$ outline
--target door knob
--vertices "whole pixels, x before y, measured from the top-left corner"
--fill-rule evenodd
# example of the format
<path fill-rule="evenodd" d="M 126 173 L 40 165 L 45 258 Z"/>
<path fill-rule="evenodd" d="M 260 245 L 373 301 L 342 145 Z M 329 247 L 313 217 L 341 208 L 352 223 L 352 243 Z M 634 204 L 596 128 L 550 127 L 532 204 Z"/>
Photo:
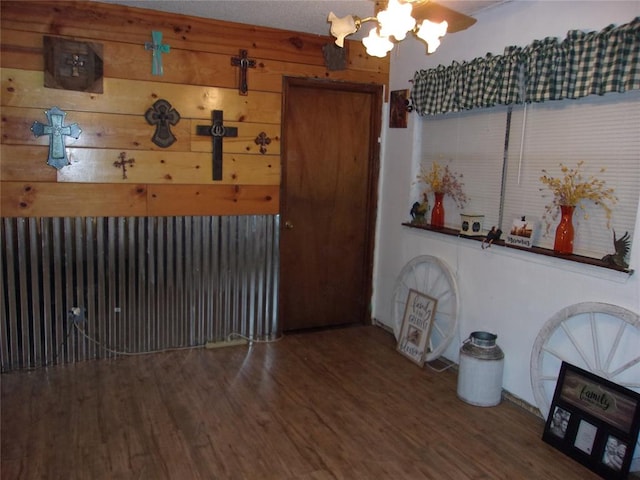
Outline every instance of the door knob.
<path fill-rule="evenodd" d="M 294 228 L 293 223 L 290 221 L 285 221 L 285 225 L 284 223 L 285 228 L 290 230 Z"/>

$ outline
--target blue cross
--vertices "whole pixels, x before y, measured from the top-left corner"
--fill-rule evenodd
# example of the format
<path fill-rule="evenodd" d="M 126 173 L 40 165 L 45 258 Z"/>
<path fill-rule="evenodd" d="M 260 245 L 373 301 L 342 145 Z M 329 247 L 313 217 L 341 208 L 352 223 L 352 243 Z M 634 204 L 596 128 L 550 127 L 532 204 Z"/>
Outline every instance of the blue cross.
<path fill-rule="evenodd" d="M 145 50 L 152 50 L 152 74 L 162 76 L 163 74 L 162 53 L 169 53 L 170 49 L 170 45 L 162 43 L 162 39 L 163 35 L 162 32 L 156 31 L 152 31 L 152 42 L 145 42 Z"/>
<path fill-rule="evenodd" d="M 47 163 L 57 169 L 59 169 L 69 164 L 66 152 L 64 137 L 69 136 L 78 139 L 82 131 L 76 123 L 66 126 L 64 124 L 66 113 L 57 107 L 53 107 L 45 112 L 49 122 L 49 126 L 36 121 L 32 125 L 31 130 L 36 137 L 44 135 L 49 135 L 49 154 Z"/>

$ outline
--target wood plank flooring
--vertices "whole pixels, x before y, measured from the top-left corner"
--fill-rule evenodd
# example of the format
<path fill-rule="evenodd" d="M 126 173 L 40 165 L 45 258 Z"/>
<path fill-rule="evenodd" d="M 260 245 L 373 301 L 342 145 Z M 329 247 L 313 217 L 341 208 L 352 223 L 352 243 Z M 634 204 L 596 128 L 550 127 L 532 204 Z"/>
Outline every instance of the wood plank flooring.
<path fill-rule="evenodd" d="M 586 480 L 600 477 L 541 441 L 543 421 L 508 401 L 490 409 L 468 405 L 456 397 L 456 371 L 437 372 L 420 368 L 396 352 L 393 335 L 377 327 L 358 327 L 284 336 L 279 342 L 212 350 L 199 349 L 98 361 L 2 375 L 1 479 L 279 479 L 377 479 L 507 479 Z"/>

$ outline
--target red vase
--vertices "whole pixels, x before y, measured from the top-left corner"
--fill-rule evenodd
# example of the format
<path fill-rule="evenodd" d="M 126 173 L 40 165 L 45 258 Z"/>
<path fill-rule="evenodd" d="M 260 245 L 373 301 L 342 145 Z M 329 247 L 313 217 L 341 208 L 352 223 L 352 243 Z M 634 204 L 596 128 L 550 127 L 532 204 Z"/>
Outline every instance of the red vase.
<path fill-rule="evenodd" d="M 569 255 L 573 253 L 574 230 L 573 223 L 573 215 L 575 207 L 574 206 L 560 205 L 561 213 L 561 218 L 556 230 L 554 246 L 554 251 L 559 254 L 565 254 Z"/>
<path fill-rule="evenodd" d="M 434 192 L 435 199 L 431 214 L 431 226 L 437 228 L 444 228 L 444 221 L 445 213 L 444 209 L 443 204 L 444 193 Z"/>

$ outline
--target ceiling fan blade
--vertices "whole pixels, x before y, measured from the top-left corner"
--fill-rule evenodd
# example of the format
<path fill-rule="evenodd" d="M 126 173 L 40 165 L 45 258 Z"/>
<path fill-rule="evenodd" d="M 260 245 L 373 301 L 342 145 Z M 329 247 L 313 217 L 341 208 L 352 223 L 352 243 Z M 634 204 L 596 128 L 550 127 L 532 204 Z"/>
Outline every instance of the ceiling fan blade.
<path fill-rule="evenodd" d="M 475 18 L 468 16 L 449 8 L 430 1 L 425 2 L 419 2 L 414 4 L 412 14 L 417 20 L 427 19 L 433 22 L 439 23 L 445 19 L 448 23 L 447 33 L 453 33 L 464 30 L 468 28 L 477 22 Z"/>
<path fill-rule="evenodd" d="M 444 6 L 428 0 L 414 0 L 406 3 L 413 3 L 412 16 L 419 22 L 422 20 L 427 19 L 433 22 L 439 23 L 446 19 L 448 23 L 447 33 L 453 33 L 464 30 L 468 28 L 478 21 L 474 18 L 466 15 Z M 387 0 L 376 0 L 374 10 L 376 14 L 381 10 L 386 9 L 387 5 Z"/>

